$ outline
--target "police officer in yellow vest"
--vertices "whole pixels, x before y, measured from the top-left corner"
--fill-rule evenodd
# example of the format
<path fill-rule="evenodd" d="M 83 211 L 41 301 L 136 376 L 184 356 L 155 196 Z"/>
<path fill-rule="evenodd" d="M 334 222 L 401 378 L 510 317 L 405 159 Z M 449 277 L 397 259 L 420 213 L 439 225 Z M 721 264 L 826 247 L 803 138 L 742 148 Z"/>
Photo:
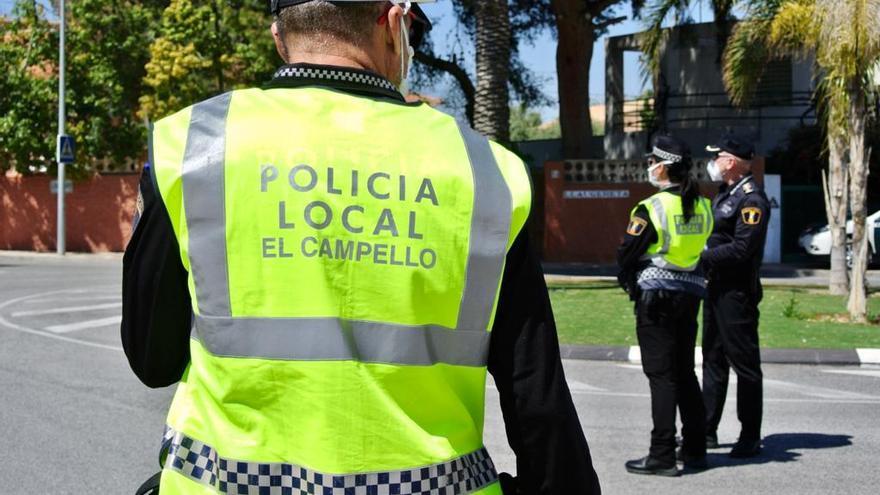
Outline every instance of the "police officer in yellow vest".
<path fill-rule="evenodd" d="M 562 369 L 554 323 L 540 266 L 531 252 L 524 226 L 532 203 L 526 166 L 514 155 L 428 105 L 407 103 L 400 92 L 412 59 L 411 40 L 416 43 L 430 24 L 416 2 L 274 0 L 272 32 L 284 64 L 266 88 L 233 91 L 198 103 L 158 122 L 152 132 L 151 167 L 142 178 L 143 210 L 124 259 L 122 339 L 131 367 L 145 384 L 156 387 L 179 383 L 168 415 L 162 453 L 161 494 L 402 494 L 599 493 L 599 485 Z M 517 478 L 497 474 L 483 441 L 486 370 L 492 372 L 500 397 L 509 442 L 517 456 Z"/>
<path fill-rule="evenodd" d="M 702 469 L 706 467 L 705 416 L 700 388 L 694 370 L 694 357 L 699 305 L 705 294 L 705 281 L 699 267 L 700 255 L 712 230 L 713 218 L 710 200 L 700 196 L 697 181 L 689 174 L 692 164 L 689 151 L 684 143 L 670 136 L 658 136 L 648 157 L 648 179 L 660 192 L 639 203 L 632 213 L 624 240 L 618 252 L 619 280 L 635 302 L 637 330 L 643 370 L 650 382 L 653 426 L 649 456 L 626 462 L 625 468 L 631 473 L 675 476 L 679 474 L 676 461 L 676 406 L 681 411 L 683 444 L 679 454 L 686 468 Z"/>

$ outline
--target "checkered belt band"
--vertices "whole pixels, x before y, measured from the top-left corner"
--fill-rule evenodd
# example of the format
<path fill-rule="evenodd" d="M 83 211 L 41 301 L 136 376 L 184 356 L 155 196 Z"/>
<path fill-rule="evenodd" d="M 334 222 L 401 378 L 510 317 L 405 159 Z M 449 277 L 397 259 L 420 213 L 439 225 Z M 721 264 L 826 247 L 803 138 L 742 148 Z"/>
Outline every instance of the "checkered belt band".
<path fill-rule="evenodd" d="M 637 273 L 637 282 L 643 282 L 649 280 L 671 280 L 688 283 L 702 287 L 706 286 L 705 277 L 688 272 L 667 269 L 656 267 L 648 267 Z"/>
<path fill-rule="evenodd" d="M 292 464 L 247 462 L 220 457 L 215 449 L 180 432 L 166 430 L 165 438 L 171 438 L 165 467 L 224 494 L 295 495 L 447 495 L 472 493 L 497 481 L 497 475 L 492 461 L 485 448 L 444 463 L 398 471 L 346 474 L 323 473 Z"/>

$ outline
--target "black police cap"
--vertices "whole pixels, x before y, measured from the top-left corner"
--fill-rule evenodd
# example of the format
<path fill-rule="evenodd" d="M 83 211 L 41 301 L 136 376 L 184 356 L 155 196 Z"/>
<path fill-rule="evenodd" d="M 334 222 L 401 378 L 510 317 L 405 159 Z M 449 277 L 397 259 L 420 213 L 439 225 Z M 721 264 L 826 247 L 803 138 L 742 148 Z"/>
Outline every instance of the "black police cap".
<path fill-rule="evenodd" d="M 415 21 L 412 28 L 412 34 L 410 39 L 410 43 L 413 48 L 418 48 L 424 39 L 426 33 L 431 30 L 432 26 L 431 22 L 418 3 L 411 4 L 411 11 L 414 16 Z M 270 12 L 276 16 L 285 8 L 310 2 L 314 0 L 270 0 Z M 338 3 L 352 3 L 350 2 L 335 2 Z"/>
<path fill-rule="evenodd" d="M 654 156 L 664 161 L 668 161 L 674 163 L 678 163 L 683 162 L 686 158 L 690 156 L 690 150 L 686 143 L 670 135 L 659 135 L 654 138 L 653 143 L 652 150 L 646 154 L 646 157 Z"/>
<path fill-rule="evenodd" d="M 715 145 L 706 146 L 706 150 L 713 153 L 726 152 L 739 158 L 745 160 L 751 160 L 755 155 L 755 149 L 752 142 L 740 136 L 729 133 L 723 136 Z"/>

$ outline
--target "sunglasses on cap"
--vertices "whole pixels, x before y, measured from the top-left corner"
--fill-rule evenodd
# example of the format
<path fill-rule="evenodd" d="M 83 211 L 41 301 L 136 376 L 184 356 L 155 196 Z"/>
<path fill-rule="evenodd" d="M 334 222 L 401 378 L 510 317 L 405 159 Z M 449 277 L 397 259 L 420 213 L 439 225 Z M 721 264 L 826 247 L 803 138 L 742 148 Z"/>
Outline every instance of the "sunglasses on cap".
<path fill-rule="evenodd" d="M 426 32 L 431 29 L 431 24 L 419 6 L 415 3 L 407 14 L 410 44 L 414 49 L 418 48 L 424 39 Z M 394 3 L 388 2 L 382 13 L 377 19 L 377 24 L 382 25 L 386 24 L 388 20 L 388 14 L 395 5 Z"/>

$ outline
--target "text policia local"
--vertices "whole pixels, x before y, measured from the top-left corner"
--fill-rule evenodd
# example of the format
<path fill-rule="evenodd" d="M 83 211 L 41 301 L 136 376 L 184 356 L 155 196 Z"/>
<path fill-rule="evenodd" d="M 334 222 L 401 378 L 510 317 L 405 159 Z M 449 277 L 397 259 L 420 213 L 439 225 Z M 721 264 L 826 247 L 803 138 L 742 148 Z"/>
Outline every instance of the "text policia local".
<path fill-rule="evenodd" d="M 277 204 L 278 230 L 296 230 L 300 222 L 320 233 L 332 226 L 340 226 L 352 235 L 334 239 L 318 236 L 307 236 L 297 240 L 286 237 L 263 237 L 262 242 L 262 255 L 263 259 L 294 258 L 296 253 L 306 258 L 323 258 L 416 268 L 432 269 L 437 263 L 437 254 L 433 249 L 390 243 L 380 243 L 354 240 L 359 237 L 369 236 L 425 242 L 423 234 L 419 232 L 417 211 L 411 210 L 404 215 L 396 214 L 389 208 L 371 210 L 360 204 L 351 204 L 339 211 L 325 201 L 314 200 L 306 204 L 301 211 L 294 211 L 284 199 Z M 384 172 L 362 174 L 357 170 L 352 170 L 347 190 L 336 186 L 341 183 L 333 167 L 319 171 L 309 165 L 301 164 L 285 170 L 274 165 L 263 165 L 261 169 L 261 193 L 267 193 L 276 188 L 288 188 L 300 193 L 308 193 L 325 187 L 328 195 L 346 195 L 352 198 L 369 197 L 379 201 L 393 201 L 431 204 L 437 208 L 439 202 L 432 182 L 428 177 L 413 181 L 402 175 L 394 177 Z"/>

